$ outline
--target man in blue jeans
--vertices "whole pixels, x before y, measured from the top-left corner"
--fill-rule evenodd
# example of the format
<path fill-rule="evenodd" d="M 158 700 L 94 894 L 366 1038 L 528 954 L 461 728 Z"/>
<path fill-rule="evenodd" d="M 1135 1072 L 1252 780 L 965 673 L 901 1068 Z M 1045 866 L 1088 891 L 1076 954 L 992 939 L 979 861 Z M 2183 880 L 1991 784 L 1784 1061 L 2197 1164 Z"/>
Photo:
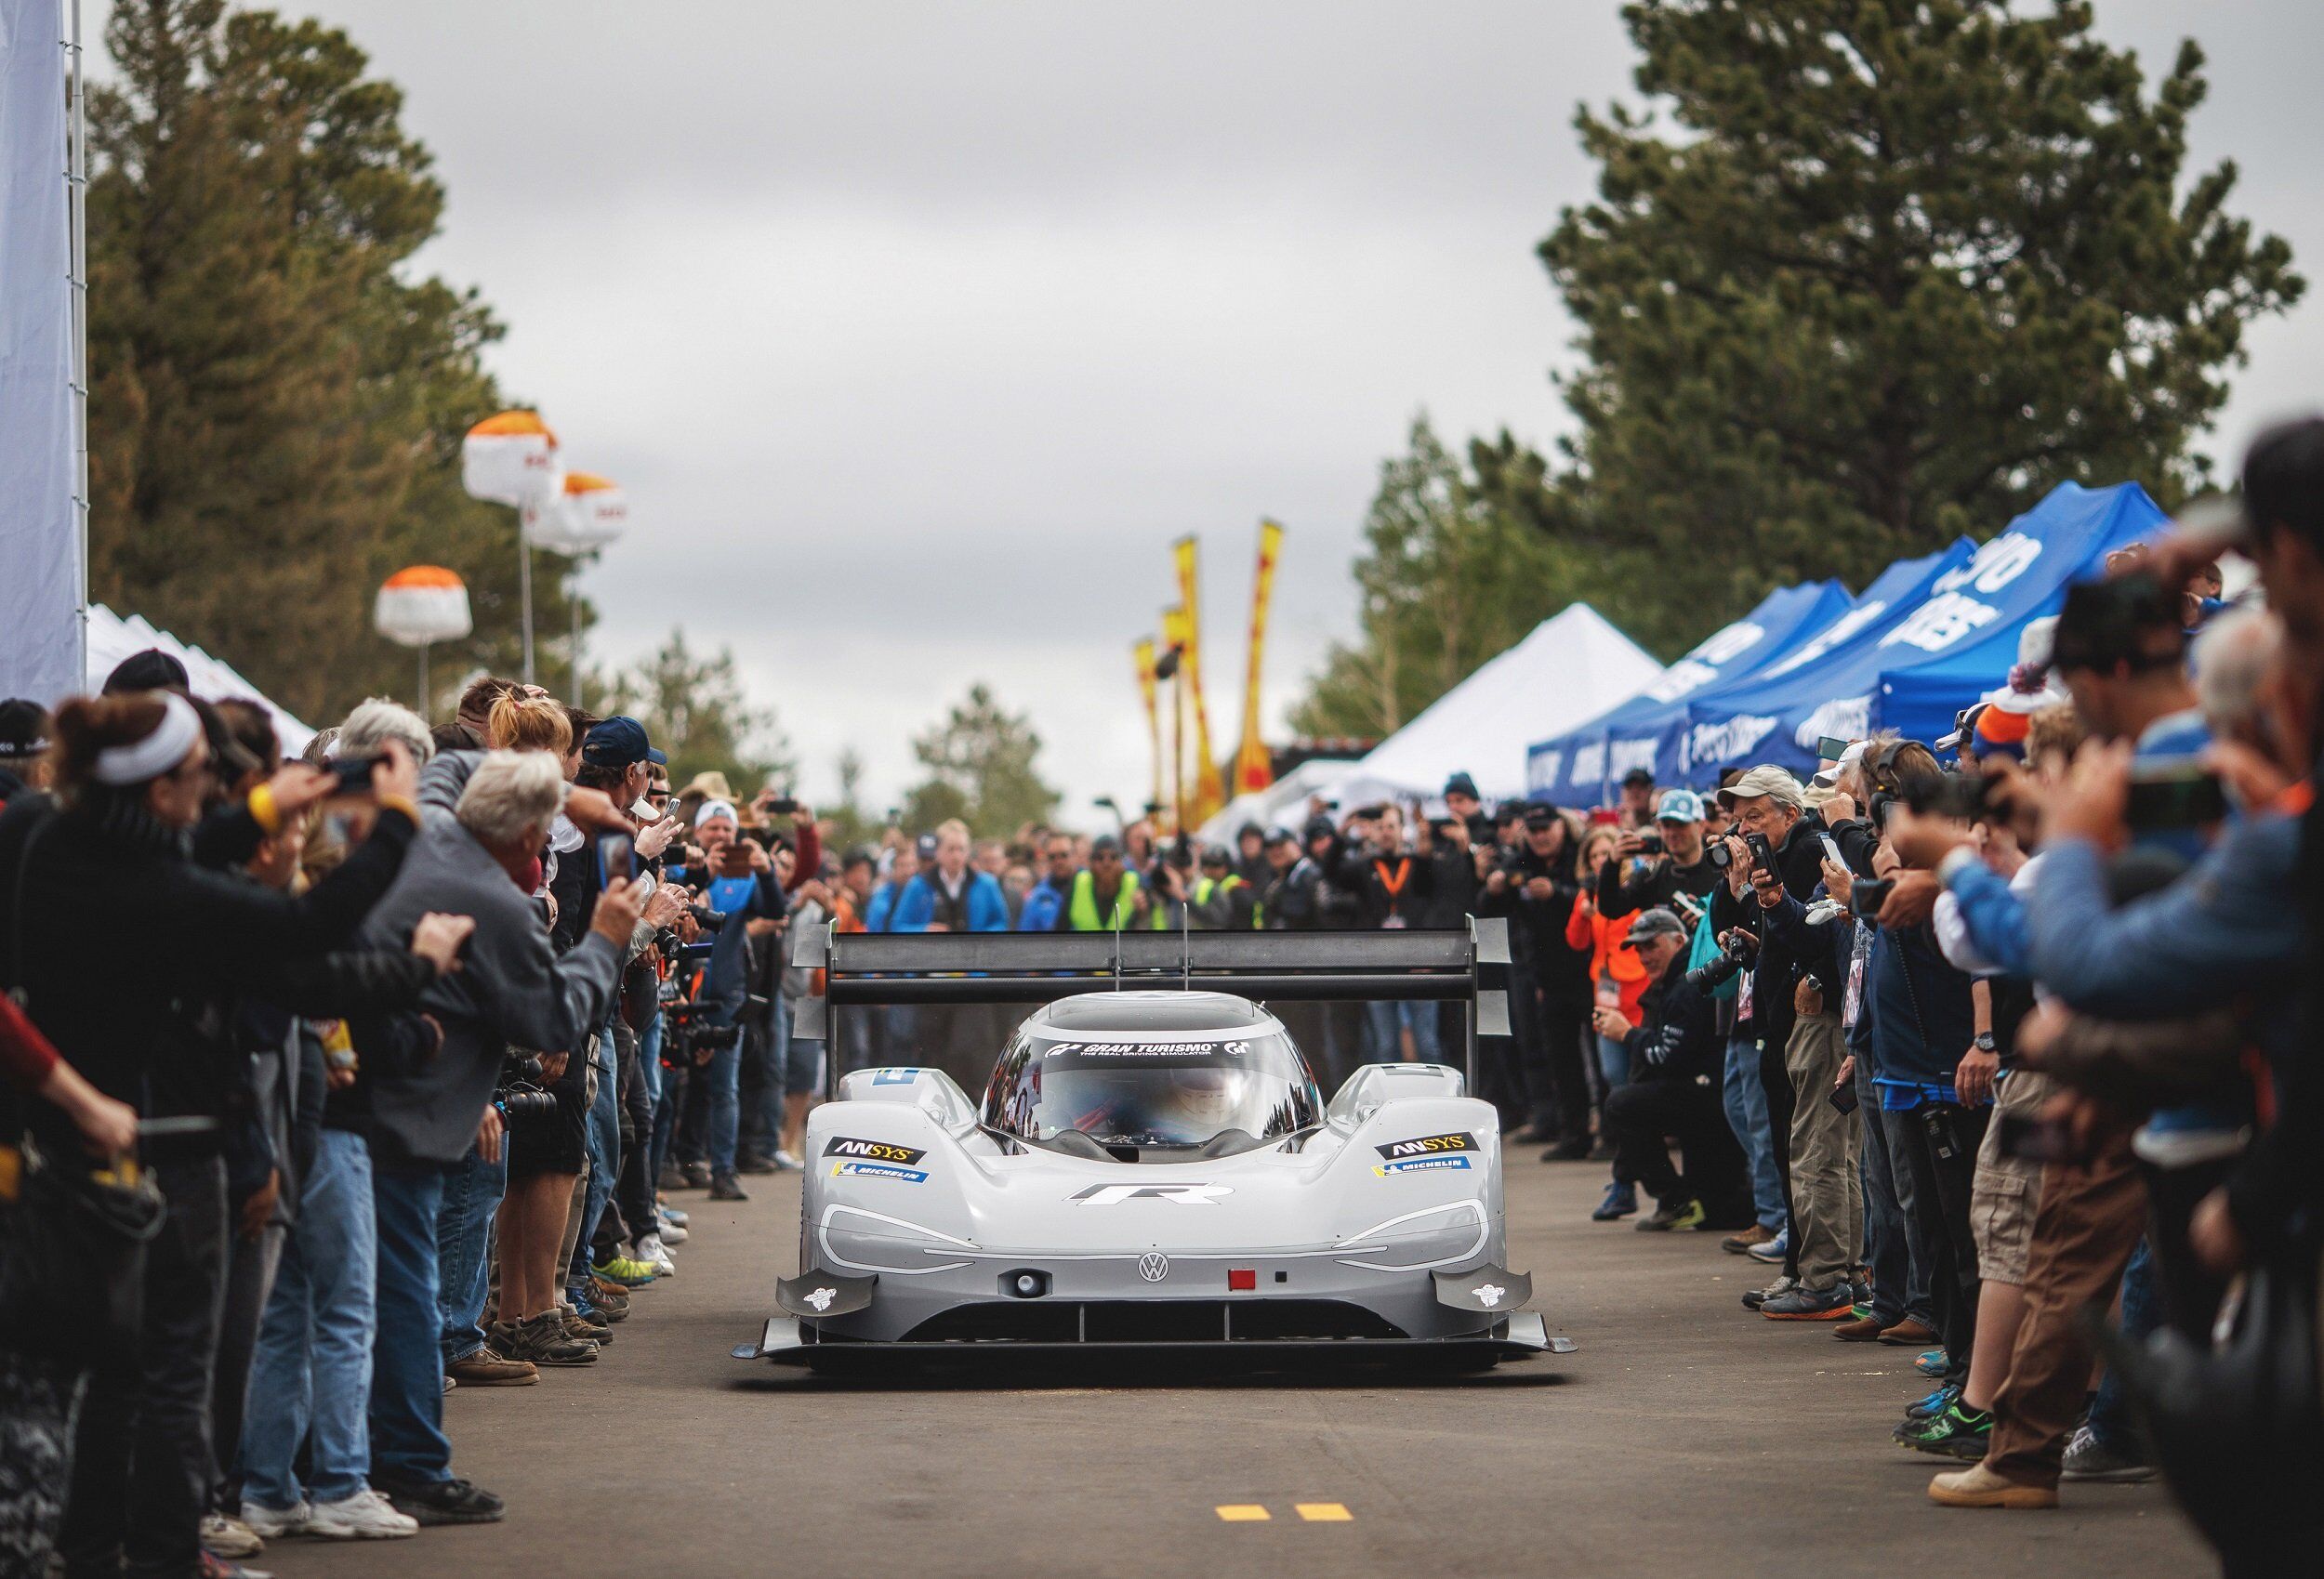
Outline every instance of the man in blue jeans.
<path fill-rule="evenodd" d="M 491 1132 L 489 1146 L 482 1137 L 460 1163 L 445 1176 L 438 1221 L 440 1335 L 446 1375 L 462 1386 L 529 1385 L 538 1378 L 533 1363 L 502 1356 L 489 1347 L 482 1321 L 489 1294 L 493 1223 L 508 1181 L 507 1141 L 496 1113 L 484 1122 Z"/>
<path fill-rule="evenodd" d="M 406 1074 L 380 1079 L 371 1092 L 367 1132 L 373 1152 L 377 1282 L 372 1398 L 373 1483 L 422 1524 L 495 1521 L 505 1513 L 499 1497 L 451 1474 L 451 1449 L 442 1427 L 443 1313 L 439 1302 L 438 1232 L 446 1177 L 494 1127 L 485 1117 L 508 1045 L 582 1053 L 613 999 L 626 946 L 642 914 L 642 901 L 626 879 L 608 884 L 596 901 L 588 931 L 566 954 L 556 955 L 531 894 L 542 846 L 566 790 L 558 761 L 545 753 L 446 753 L 430 763 L 421 779 L 422 828 L 396 879 L 365 922 L 358 941 L 372 946 L 401 943 L 429 913 L 467 915 L 476 921 L 458 971 L 440 977 L 421 1003 L 442 1034 L 438 1053 Z"/>
<path fill-rule="evenodd" d="M 735 1174 L 740 1114 L 739 1080 L 743 1041 L 737 1022 L 747 997 L 747 923 L 754 919 L 781 919 L 787 911 L 767 849 L 753 840 L 737 840 L 737 817 L 731 803 L 706 801 L 696 812 L 695 836 L 705 854 L 707 882 L 703 901 L 724 920 L 714 938 L 701 998 L 717 1007 L 703 1017 L 704 1023 L 734 1029 L 736 1035 L 691 1077 L 707 1082 L 706 1150 L 708 1153 L 711 1200 L 747 1200 Z"/>

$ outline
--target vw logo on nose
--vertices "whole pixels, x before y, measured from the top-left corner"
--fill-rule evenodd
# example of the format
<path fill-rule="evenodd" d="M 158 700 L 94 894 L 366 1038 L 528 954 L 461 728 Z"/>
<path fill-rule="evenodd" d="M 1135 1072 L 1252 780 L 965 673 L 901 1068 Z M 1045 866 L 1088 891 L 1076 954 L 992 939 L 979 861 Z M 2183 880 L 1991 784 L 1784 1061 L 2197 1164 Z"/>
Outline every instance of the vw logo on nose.
<path fill-rule="evenodd" d="M 1158 1253 L 1146 1253 L 1138 1260 L 1138 1272 L 1142 1279 L 1149 1283 L 1159 1283 L 1169 1275 L 1169 1264 L 1168 1256 Z"/>

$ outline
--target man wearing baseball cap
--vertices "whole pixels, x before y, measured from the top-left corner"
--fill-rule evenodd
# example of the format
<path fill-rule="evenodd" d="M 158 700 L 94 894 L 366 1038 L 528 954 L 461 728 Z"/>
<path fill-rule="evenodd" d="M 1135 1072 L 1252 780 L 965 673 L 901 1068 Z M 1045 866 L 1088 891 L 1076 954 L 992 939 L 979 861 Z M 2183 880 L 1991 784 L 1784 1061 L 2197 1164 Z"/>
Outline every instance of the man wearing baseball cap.
<path fill-rule="evenodd" d="M 1600 870 L 1596 900 L 1600 915 L 1614 917 L 1659 906 L 1669 908 L 1679 894 L 1705 901 L 1718 883 L 1718 871 L 1708 859 L 1704 831 L 1705 809 L 1702 797 L 1693 790 L 1676 788 L 1663 792 L 1657 802 L 1654 828 L 1649 832 L 1625 833 L 1616 846 L 1616 860 L 1606 862 Z M 1657 839 L 1661 849 L 1651 848 Z"/>
<path fill-rule="evenodd" d="M 1849 1319 L 1854 1300 L 1850 1275 L 1862 1233 L 1857 1151 L 1862 1125 L 1827 1102 L 1846 1053 L 1838 1020 L 1843 975 L 1842 924 L 1807 925 L 1804 914 L 1821 881 L 1823 822 L 1804 806 L 1802 787 L 1787 770 L 1762 764 L 1717 793 L 1735 816 L 1726 888 L 1714 901 L 1714 923 L 1751 930 L 1760 942 L 1752 980 L 1752 1006 L 1773 1155 L 1789 1190 L 1786 1280 L 1770 1290 L 1759 1308 L 1770 1320 L 1840 1321 Z"/>
<path fill-rule="evenodd" d="M 1712 997 L 1685 981 L 1691 931 L 1675 911 L 1653 906 L 1637 914 L 1623 944 L 1634 950 L 1653 982 L 1639 1002 L 1640 1022 L 1634 1024 L 1617 1008 L 1598 1007 L 1592 1016 L 1595 1032 L 1623 1043 L 1632 1078 L 1607 1095 L 1603 1121 L 1615 1148 L 1614 1177 L 1617 1182 L 1643 1186 L 1657 1200 L 1657 1210 L 1635 1225 L 1641 1231 L 1731 1228 L 1750 1217 L 1743 1156 L 1727 1124 L 1721 1091 L 1725 1047 Z M 1685 1164 L 1683 1174 L 1666 1148 L 1665 1137 L 1676 1137 Z"/>
<path fill-rule="evenodd" d="M 36 703 L 18 697 L 0 702 L 0 806 L 28 790 L 46 790 L 49 782 L 49 715 Z"/>
<path fill-rule="evenodd" d="M 1652 769 L 1642 766 L 1631 769 L 1620 780 L 1619 813 L 1621 825 L 1634 832 L 1646 832 L 1653 820 L 1657 804 L 1656 779 Z"/>

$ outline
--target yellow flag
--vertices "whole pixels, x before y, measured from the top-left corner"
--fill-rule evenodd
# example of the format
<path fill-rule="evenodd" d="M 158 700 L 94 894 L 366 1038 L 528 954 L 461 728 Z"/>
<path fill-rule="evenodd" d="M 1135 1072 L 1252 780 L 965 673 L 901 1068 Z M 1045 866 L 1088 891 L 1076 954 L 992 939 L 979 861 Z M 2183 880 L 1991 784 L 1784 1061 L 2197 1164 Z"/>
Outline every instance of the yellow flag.
<path fill-rule="evenodd" d="M 1152 784 L 1149 799 L 1159 804 L 1163 796 L 1163 753 L 1157 704 L 1156 648 L 1153 638 L 1142 638 L 1132 646 L 1141 693 L 1148 723 L 1152 756 Z"/>
<path fill-rule="evenodd" d="M 1261 520 L 1248 638 L 1245 704 L 1241 739 L 1234 768 L 1234 788 L 1236 795 L 1264 789 L 1273 783 L 1271 757 L 1261 736 L 1261 688 L 1264 641 L 1273 585 L 1284 529 L 1273 520 Z"/>
<path fill-rule="evenodd" d="M 1205 822 L 1224 804 L 1226 794 L 1212 748 L 1201 676 L 1199 599 L 1198 541 L 1192 533 L 1174 544 L 1173 550 L 1185 620 L 1184 683 L 1191 695 L 1194 713 L 1193 752 L 1195 765 L 1192 804 L 1187 808 L 1189 826 Z"/>

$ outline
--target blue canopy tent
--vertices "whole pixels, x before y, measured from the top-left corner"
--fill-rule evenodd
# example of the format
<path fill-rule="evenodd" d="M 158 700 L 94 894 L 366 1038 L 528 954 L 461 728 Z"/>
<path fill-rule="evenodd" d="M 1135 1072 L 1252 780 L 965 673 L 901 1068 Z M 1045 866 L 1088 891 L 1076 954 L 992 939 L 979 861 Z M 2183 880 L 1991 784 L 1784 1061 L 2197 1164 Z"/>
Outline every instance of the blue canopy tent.
<path fill-rule="evenodd" d="M 1771 761 L 1803 774 L 1815 767 L 1818 736 L 1859 737 L 1869 731 L 1880 688 L 1990 643 L 2014 654 L 2016 636 L 2027 622 L 2062 605 L 2065 586 L 2090 571 L 2112 549 L 2147 534 L 2165 519 L 2142 488 L 2131 482 L 2095 491 L 2064 483 L 1961 563 L 1964 545 L 1956 545 L 1944 564 L 1883 616 L 1806 664 L 1779 664 L 1776 670 L 1695 700 L 1677 757 L 1677 782 L 1708 785 L 1723 768 Z M 1935 735 L 1948 730 L 1952 708 L 1942 698 L 1971 699 L 2007 671 L 1981 656 L 1974 681 L 1957 674 L 1931 689 L 1917 717 L 1942 717 Z"/>
<path fill-rule="evenodd" d="M 1938 656 L 1882 671 L 1873 699 L 1870 720 L 1874 728 L 1895 730 L 1907 737 L 1930 742 L 1950 732 L 1959 711 L 2004 681 L 2016 661 L 2020 634 L 2030 620 L 2059 612 L 2067 584 L 2097 570 L 2107 553 L 2156 535 L 2168 520 L 2140 484 L 2125 483 L 2092 492 L 2070 484 L 2058 488 L 2022 521 L 2053 511 L 2061 519 L 2070 516 L 2089 544 L 2074 572 L 2060 579 L 2048 596 L 2012 625 L 1993 630 Z M 2053 525 L 2049 536 L 2062 553 L 2066 548 L 2065 532 Z"/>
<path fill-rule="evenodd" d="M 1704 640 L 1634 696 L 1575 730 L 1528 747 L 1527 782 L 1530 795 L 1567 805 L 1599 804 L 1610 796 L 1608 741 L 1650 734 L 1684 715 L 1685 699 L 1699 691 L 1726 684 L 1784 656 L 1845 615 L 1855 600 L 1838 581 L 1824 581 L 1777 589 L 1745 615 Z"/>
<path fill-rule="evenodd" d="M 1795 731 L 1807 715 L 1820 714 L 1829 697 L 1870 691 L 1879 671 L 1875 650 L 1971 563 L 1977 549 L 1964 537 L 1940 552 L 1896 561 L 1882 572 L 1844 617 L 1802 647 L 1752 675 L 1690 700 L 1685 717 L 1672 724 L 1657 744 L 1657 776 L 1664 781 L 1709 788 L 1724 767 L 1773 760 L 1796 766 L 1770 737 Z M 1817 729 L 1807 732 L 1806 761 L 1812 769 L 1817 734 L 1849 732 L 1823 728 L 1820 717 Z"/>

